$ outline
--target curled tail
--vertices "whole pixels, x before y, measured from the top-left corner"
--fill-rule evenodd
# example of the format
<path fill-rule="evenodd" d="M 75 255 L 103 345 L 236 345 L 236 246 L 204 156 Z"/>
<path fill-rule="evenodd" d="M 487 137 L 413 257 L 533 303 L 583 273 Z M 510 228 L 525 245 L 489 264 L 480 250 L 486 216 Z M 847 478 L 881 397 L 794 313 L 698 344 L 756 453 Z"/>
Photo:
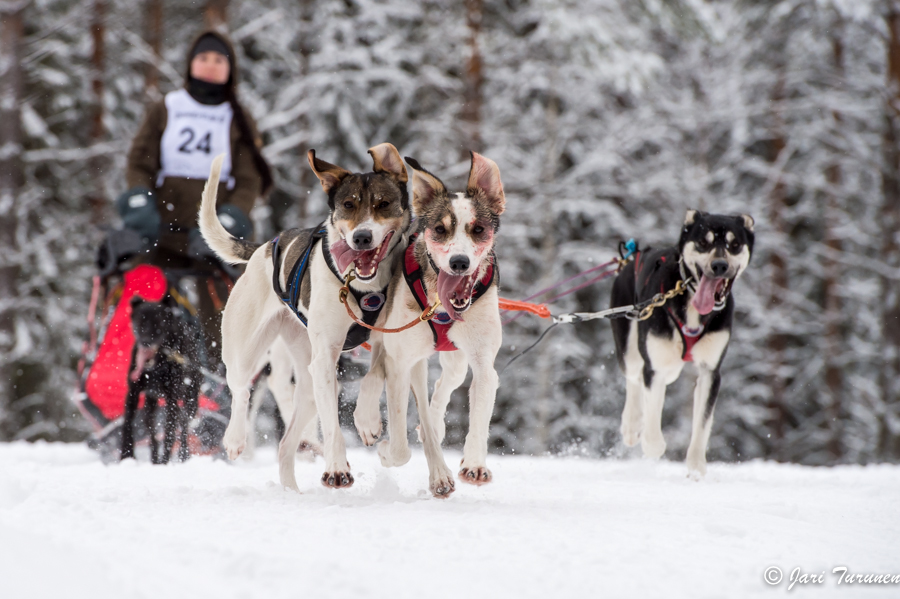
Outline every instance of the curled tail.
<path fill-rule="evenodd" d="M 219 257 L 223 261 L 231 264 L 246 263 L 260 244 L 247 241 L 233 237 L 224 227 L 219 220 L 216 211 L 216 198 L 224 154 L 216 157 L 212 162 L 210 174 L 204 189 L 198 219 L 202 236 L 208 245 Z"/>

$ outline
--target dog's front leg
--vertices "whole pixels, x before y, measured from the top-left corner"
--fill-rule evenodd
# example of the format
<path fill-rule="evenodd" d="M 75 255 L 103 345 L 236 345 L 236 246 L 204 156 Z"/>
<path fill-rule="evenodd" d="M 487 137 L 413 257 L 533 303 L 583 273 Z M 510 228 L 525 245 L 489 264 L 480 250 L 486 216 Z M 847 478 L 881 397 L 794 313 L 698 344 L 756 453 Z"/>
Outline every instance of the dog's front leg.
<path fill-rule="evenodd" d="M 706 474 L 706 453 L 713 420 L 713 414 L 721 379 L 719 371 L 700 367 L 694 393 L 692 432 L 690 444 L 687 453 L 686 461 L 689 471 L 689 475 L 696 480 L 700 478 Z"/>
<path fill-rule="evenodd" d="M 145 425 L 147 429 L 151 450 L 151 462 L 154 464 L 160 464 L 160 449 L 156 434 L 156 410 L 158 406 L 159 397 L 154 393 L 145 392 Z"/>
<path fill-rule="evenodd" d="M 469 395 L 470 411 L 469 428 L 464 447 L 464 455 L 459 473 L 460 480 L 467 483 L 479 485 L 491 482 L 493 473 L 486 467 L 487 446 L 490 422 L 499 382 L 499 378 L 493 365 L 494 350 L 490 359 L 476 353 L 472 362 L 473 377 Z"/>
<path fill-rule="evenodd" d="M 467 358 L 464 352 L 460 351 L 440 352 L 440 362 L 442 369 L 441 375 L 436 383 L 431 402 L 432 423 L 434 427 L 438 444 L 442 443 L 445 437 L 446 428 L 445 423 L 445 413 L 451 398 L 452 392 L 461 386 L 465 380 L 468 368 Z"/>
<path fill-rule="evenodd" d="M 370 337 L 371 351 L 370 369 L 362 380 L 354 414 L 354 423 L 361 439 L 365 445 L 371 446 L 380 438 L 382 430 L 382 419 L 380 409 L 380 400 L 385 383 L 384 351 L 383 346 L 376 333 Z"/>
<path fill-rule="evenodd" d="M 346 328 L 341 331 L 336 328 L 332 331 L 317 330 L 311 320 L 309 330 L 312 349 L 312 360 L 309 367 L 316 408 L 319 415 L 324 441 L 324 454 L 326 469 L 322 476 L 322 485 L 335 488 L 350 487 L 354 482 L 346 456 L 346 449 L 338 418 L 338 404 L 336 366 L 343 344 Z M 295 414 L 292 423 L 298 421 Z"/>
<path fill-rule="evenodd" d="M 143 379 L 143 374 L 141 374 L 141 378 L 137 381 L 130 382 L 126 398 L 122 429 L 120 453 L 120 459 L 134 458 L 134 430 L 135 420 L 141 389 L 140 383 Z"/>
<path fill-rule="evenodd" d="M 446 498 L 454 491 L 455 487 L 452 473 L 446 464 L 441 450 L 434 423 L 435 413 L 429 406 L 428 397 L 428 363 L 427 358 L 421 360 L 413 367 L 411 384 L 416 403 L 420 421 L 419 431 L 429 469 L 429 484 L 432 494 L 439 498 Z"/>
<path fill-rule="evenodd" d="M 384 361 L 386 380 L 387 406 L 389 437 L 388 441 L 382 441 L 378 446 L 378 453 L 383 467 L 396 467 L 404 465 L 409 461 L 411 454 L 408 444 L 407 431 L 407 417 L 410 389 L 411 373 L 408 365 L 412 360 L 404 356 L 395 360 L 392 356 L 384 355 Z"/>
<path fill-rule="evenodd" d="M 178 417 L 180 409 L 178 405 L 178 398 L 180 395 L 170 389 L 169 397 L 166 398 L 164 433 L 163 453 L 160 459 L 160 463 L 164 464 L 168 464 L 171 456 L 175 441 L 179 418 Z"/>

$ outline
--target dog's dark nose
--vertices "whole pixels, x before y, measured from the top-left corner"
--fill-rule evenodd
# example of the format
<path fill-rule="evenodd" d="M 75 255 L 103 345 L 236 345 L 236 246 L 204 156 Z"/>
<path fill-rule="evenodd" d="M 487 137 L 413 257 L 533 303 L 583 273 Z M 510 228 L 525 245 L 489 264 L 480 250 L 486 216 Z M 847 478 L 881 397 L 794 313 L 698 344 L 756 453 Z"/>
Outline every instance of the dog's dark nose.
<path fill-rule="evenodd" d="M 719 277 L 723 276 L 727 271 L 729 267 L 727 260 L 714 260 L 711 264 L 711 269 L 715 277 Z"/>
<path fill-rule="evenodd" d="M 361 229 L 354 232 L 352 238 L 357 250 L 366 250 L 371 248 L 373 239 L 371 230 Z"/>
<path fill-rule="evenodd" d="M 449 264 L 453 272 L 460 274 L 464 272 L 469 269 L 470 262 L 468 257 L 464 255 L 456 255 L 451 258 Z"/>

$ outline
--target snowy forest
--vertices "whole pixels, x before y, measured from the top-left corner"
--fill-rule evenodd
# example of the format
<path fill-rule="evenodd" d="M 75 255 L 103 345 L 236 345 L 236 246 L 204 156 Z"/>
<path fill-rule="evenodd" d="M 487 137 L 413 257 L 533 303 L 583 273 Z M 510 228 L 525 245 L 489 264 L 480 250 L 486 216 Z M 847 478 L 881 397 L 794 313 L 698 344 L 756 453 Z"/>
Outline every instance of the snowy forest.
<path fill-rule="evenodd" d="M 616 256 L 620 239 L 656 246 L 675 244 L 686 209 L 753 215 L 757 242 L 749 268 L 735 286 L 736 324 L 727 356 L 709 449 L 710 460 L 738 461 L 757 458 L 816 465 L 900 461 L 900 3 L 889 0 L 430 0 L 211 0 L 200 2 L 105 0 L 0 0 L 0 440 L 84 440 L 90 430 L 71 401 L 84 339 L 96 250 L 106 228 L 119 226 L 112 200 L 125 189 L 125 157 L 148 102 L 183 85 L 186 47 L 205 25 L 223 29 L 237 46 L 240 100 L 258 123 L 275 176 L 275 190 L 252 211 L 259 241 L 285 227 L 314 226 L 326 215 L 326 201 L 306 161 L 307 149 L 347 169 L 368 170 L 367 148 L 387 140 L 459 189 L 469 168 L 468 150 L 478 151 L 499 164 L 508 200 L 498 240 L 502 296 L 515 299 Z M 557 326 L 537 348 L 503 372 L 491 429 L 492 451 L 520 454 L 624 455 L 618 428 L 626 387 L 617 365 L 608 321 Z M 671 458 L 682 460 L 690 437 L 693 375 L 690 369 L 669 390 L 663 424 Z M 506 326 L 498 370 L 549 326 L 546 320 L 527 315 Z M 554 313 L 607 308 L 611 283 L 605 280 L 551 305 Z M 466 386 L 457 391 L 448 413 L 448 445 L 461 447 L 467 427 Z M 348 427 L 356 390 L 349 381 L 342 396 Z M 434 358 L 430 382 L 440 374 Z"/>

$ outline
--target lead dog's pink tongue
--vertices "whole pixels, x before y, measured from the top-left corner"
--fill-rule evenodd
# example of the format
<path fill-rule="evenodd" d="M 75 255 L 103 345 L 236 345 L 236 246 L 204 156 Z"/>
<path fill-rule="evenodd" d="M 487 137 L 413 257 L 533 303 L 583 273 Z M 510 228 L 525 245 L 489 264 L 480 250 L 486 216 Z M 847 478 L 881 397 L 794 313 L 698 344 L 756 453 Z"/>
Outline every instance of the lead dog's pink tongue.
<path fill-rule="evenodd" d="M 459 303 L 467 302 L 471 296 L 473 284 L 473 276 L 457 276 L 448 274 L 442 270 L 438 273 L 437 290 L 438 296 L 442 304 L 442 309 L 446 311 L 452 320 L 463 321 L 462 316 L 454 308 L 452 303 L 454 299 L 461 300 Z"/>
<path fill-rule="evenodd" d="M 355 261 L 363 252 L 351 249 L 345 240 L 341 239 L 330 246 L 330 251 L 334 259 L 339 272 L 343 274 L 349 265 Z"/>
<path fill-rule="evenodd" d="M 701 315 L 705 315 L 711 312 L 715 305 L 715 295 L 721 278 L 713 278 L 709 277 L 704 274 L 701 278 L 691 303 Z"/>
<path fill-rule="evenodd" d="M 350 264 L 355 263 L 357 275 L 367 279 L 374 275 L 381 260 L 383 260 L 387 252 L 394 231 L 390 231 L 377 249 L 361 251 L 352 249 L 343 238 L 330 246 L 330 251 L 340 273 L 344 274 Z"/>

